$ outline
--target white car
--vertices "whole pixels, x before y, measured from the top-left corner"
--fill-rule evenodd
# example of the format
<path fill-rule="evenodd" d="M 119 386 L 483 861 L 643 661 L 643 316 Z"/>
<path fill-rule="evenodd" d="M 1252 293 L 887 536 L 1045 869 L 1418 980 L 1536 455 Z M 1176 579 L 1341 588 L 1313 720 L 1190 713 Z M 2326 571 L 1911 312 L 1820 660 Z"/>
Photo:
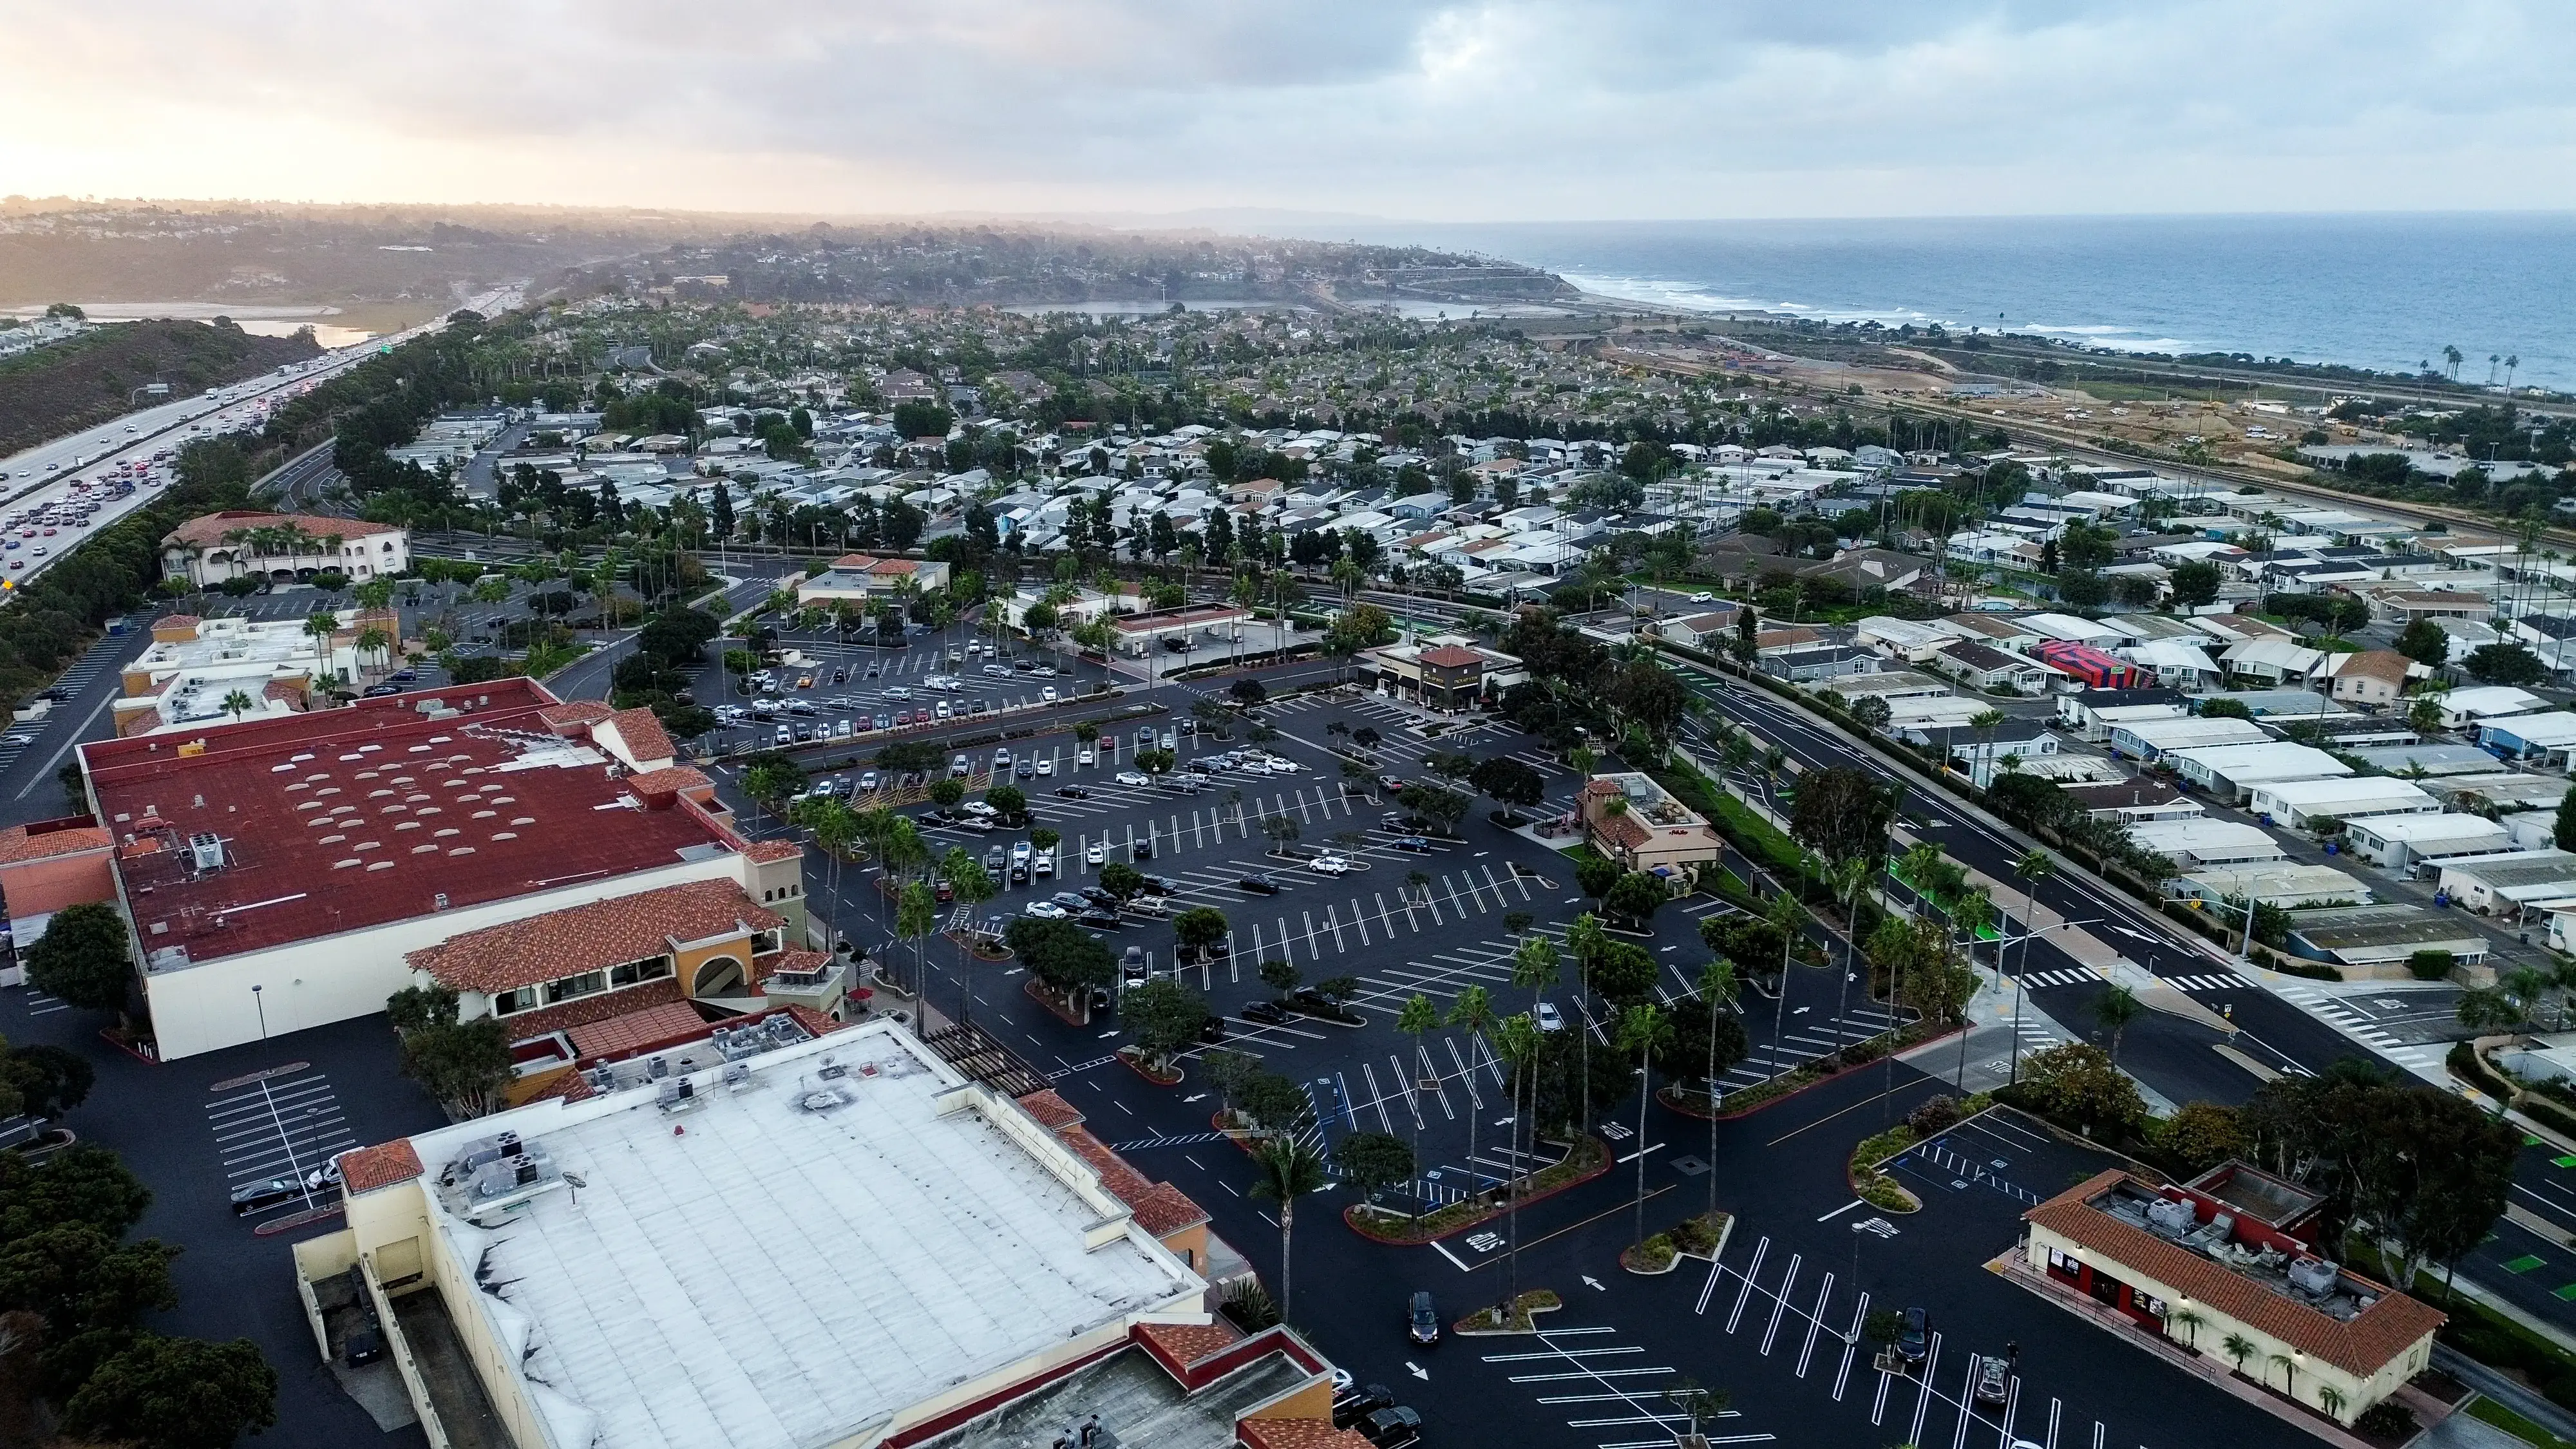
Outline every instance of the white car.
<path fill-rule="evenodd" d="M 883 697 L 890 700 L 908 700 L 913 697 L 914 692 L 909 686 L 894 686 L 883 690 Z"/>
<path fill-rule="evenodd" d="M 1094 752 L 1088 747 L 1078 750 L 1075 760 L 1076 766 L 1080 768 L 1086 768 L 1092 766 L 1095 761 Z"/>
<path fill-rule="evenodd" d="M 1543 1000 L 1536 1003 L 1534 1010 L 1534 1018 L 1539 1031 L 1556 1031 L 1564 1029 L 1564 1021 L 1560 1011 L 1551 1003 Z"/>
<path fill-rule="evenodd" d="M 1267 767 L 1270 773 L 1276 775 L 1294 775 L 1302 773 L 1302 767 L 1292 761 L 1281 759 L 1269 760 Z"/>
<path fill-rule="evenodd" d="M 1052 756 L 1038 759 L 1035 766 L 1035 773 L 1041 777 L 1051 777 L 1054 773 L 1054 760 Z"/>
<path fill-rule="evenodd" d="M 1085 860 L 1087 865 L 1097 867 L 1105 864 L 1106 850 L 1105 842 L 1093 842 L 1085 849 Z"/>
<path fill-rule="evenodd" d="M 1114 777 L 1116 784 L 1139 787 L 1149 787 L 1152 783 L 1151 777 L 1143 772 L 1135 771 L 1121 771 Z"/>
<path fill-rule="evenodd" d="M 1308 862 L 1309 869 L 1317 873 L 1336 876 L 1349 873 L 1353 867 L 1348 859 L 1332 855 L 1318 855 Z"/>
<path fill-rule="evenodd" d="M 1025 916 L 1041 919 L 1058 920 L 1067 918 L 1070 913 L 1062 906 L 1047 900 L 1037 900 L 1029 903 L 1022 911 Z"/>
<path fill-rule="evenodd" d="M 1714 593 L 1702 591 L 1691 595 L 1691 602 L 1698 604 L 1709 604 L 1717 601 L 1717 597 Z"/>
<path fill-rule="evenodd" d="M 1053 686 L 1042 688 L 1041 695 L 1042 702 L 1049 703 L 1057 702 L 1059 697 L 1058 692 Z"/>

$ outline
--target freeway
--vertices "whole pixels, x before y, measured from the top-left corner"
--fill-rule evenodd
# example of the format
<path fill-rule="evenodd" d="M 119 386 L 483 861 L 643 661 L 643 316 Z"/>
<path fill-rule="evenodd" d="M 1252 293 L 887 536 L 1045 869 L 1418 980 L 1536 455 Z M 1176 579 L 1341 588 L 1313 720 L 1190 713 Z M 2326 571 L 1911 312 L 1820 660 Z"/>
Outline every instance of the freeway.
<path fill-rule="evenodd" d="M 258 428 L 276 403 L 384 349 L 445 327 L 442 319 L 327 354 L 287 371 L 264 375 L 221 390 L 217 398 L 190 397 L 131 413 L 82 432 L 55 439 L 0 460 L 0 504 L 38 512 L 69 497 L 76 484 L 100 480 L 123 463 L 144 460 L 198 438 Z M 142 486 L 108 504 L 92 521 L 91 527 L 103 527 L 145 502 L 151 490 Z M 514 286 L 480 294 L 464 305 L 487 313 L 516 304 L 519 293 Z M 56 554 L 12 575 L 20 583 L 44 571 Z"/>

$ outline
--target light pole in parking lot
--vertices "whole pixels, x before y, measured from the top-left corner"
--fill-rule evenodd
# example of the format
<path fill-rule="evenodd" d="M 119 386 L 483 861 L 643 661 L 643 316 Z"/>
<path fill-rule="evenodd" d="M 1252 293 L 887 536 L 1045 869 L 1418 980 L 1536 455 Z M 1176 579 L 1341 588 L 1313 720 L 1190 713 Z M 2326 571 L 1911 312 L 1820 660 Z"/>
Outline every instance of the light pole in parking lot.
<path fill-rule="evenodd" d="M 266 1041 L 268 1031 L 265 1022 L 263 994 L 263 985 L 254 983 L 251 988 L 254 998 L 255 1009 L 258 1015 L 261 1041 Z"/>

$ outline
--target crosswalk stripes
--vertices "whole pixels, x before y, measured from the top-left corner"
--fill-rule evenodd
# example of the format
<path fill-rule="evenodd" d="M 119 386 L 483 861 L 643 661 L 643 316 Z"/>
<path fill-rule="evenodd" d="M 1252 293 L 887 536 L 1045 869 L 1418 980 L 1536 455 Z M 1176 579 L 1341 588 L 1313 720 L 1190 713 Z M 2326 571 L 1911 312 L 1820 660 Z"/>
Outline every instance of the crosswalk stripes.
<path fill-rule="evenodd" d="M 2163 982 L 2186 991 L 2219 991 L 2251 989 L 2252 983 L 2233 973 L 2216 973 L 2200 975 L 2162 977 Z"/>
<path fill-rule="evenodd" d="M 2103 979 L 2099 973 L 2090 968 L 2075 968 L 2022 973 L 2018 978 L 2026 988 L 2034 989 L 2096 983 Z"/>

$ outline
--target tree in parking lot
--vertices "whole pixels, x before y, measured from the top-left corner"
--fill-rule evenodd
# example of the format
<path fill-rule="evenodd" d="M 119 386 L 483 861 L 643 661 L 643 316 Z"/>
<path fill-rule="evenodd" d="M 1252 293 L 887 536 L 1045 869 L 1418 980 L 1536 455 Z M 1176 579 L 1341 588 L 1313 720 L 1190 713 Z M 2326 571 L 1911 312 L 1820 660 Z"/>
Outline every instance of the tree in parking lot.
<path fill-rule="evenodd" d="M 1324 1162 L 1314 1149 L 1297 1136 L 1274 1136 L 1255 1153 L 1256 1177 L 1249 1194 L 1253 1199 L 1271 1201 L 1278 1205 L 1282 1239 L 1280 1313 L 1284 1321 L 1292 1311 L 1292 1240 L 1296 1201 L 1329 1185 Z"/>
<path fill-rule="evenodd" d="M 922 772 L 938 768 L 941 763 L 940 752 L 937 747 L 922 741 L 902 741 L 887 744 L 876 753 L 875 762 L 882 769 L 901 773 Z"/>
<path fill-rule="evenodd" d="M 1628 871 L 1623 873 L 1603 895 L 1603 909 L 1613 916 L 1627 921 L 1639 929 L 1651 929 L 1651 919 L 1656 910 L 1670 898 L 1670 889 L 1662 879 L 1648 872 Z"/>
<path fill-rule="evenodd" d="M 1416 1162 L 1414 1149 L 1403 1139 L 1381 1132 L 1356 1132 L 1347 1136 L 1333 1148 L 1333 1163 L 1342 1180 L 1356 1188 L 1364 1198 L 1373 1200 L 1381 1191 L 1414 1178 Z"/>
<path fill-rule="evenodd" d="M 1123 862 L 1110 862 L 1103 867 L 1100 876 L 1100 887 L 1122 898 L 1132 897 L 1144 888 L 1145 882 L 1143 875 L 1130 864 Z"/>
<path fill-rule="evenodd" d="M 1451 835 L 1471 804 L 1469 798 L 1457 791 L 1421 782 L 1409 784 L 1398 794 L 1398 802 L 1409 811 L 1434 825 L 1440 834 Z"/>
<path fill-rule="evenodd" d="M 1005 941 L 1033 975 L 1051 988 L 1071 996 L 1111 982 L 1116 977 L 1116 961 L 1109 948 L 1096 937 L 1069 921 L 1023 917 L 1013 920 L 1005 931 Z"/>
<path fill-rule="evenodd" d="M 1313 1105 L 1302 1084 L 1279 1073 L 1264 1070 L 1255 1072 L 1243 1082 L 1237 1093 L 1242 1110 L 1263 1133 L 1289 1133 L 1312 1117 Z"/>
<path fill-rule="evenodd" d="M 929 790 L 930 799 L 942 808 L 953 809 L 963 801 L 968 791 L 963 781 L 953 777 L 944 777 L 933 782 Z"/>
<path fill-rule="evenodd" d="M 1300 837 L 1300 827 L 1295 818 L 1284 813 L 1268 814 L 1262 818 L 1262 832 L 1272 842 L 1269 854 L 1281 854 L 1287 845 Z"/>
<path fill-rule="evenodd" d="M 805 779 L 803 771 L 792 759 L 774 751 L 752 756 L 742 778 L 744 792 L 765 809 L 774 811 L 786 800 L 804 789 Z"/>
<path fill-rule="evenodd" d="M 1289 960 L 1274 958 L 1260 963 L 1258 978 L 1281 998 L 1285 998 L 1298 987 L 1302 980 L 1302 971 Z"/>
<path fill-rule="evenodd" d="M 995 785 L 987 791 L 986 802 L 1001 814 L 1005 822 L 1016 823 L 1026 819 L 1029 803 L 1024 792 L 1012 785 Z"/>
<path fill-rule="evenodd" d="M 1159 776 L 1172 770 L 1177 762 L 1174 750 L 1150 749 L 1137 752 L 1132 759 L 1136 767 L 1150 775 Z"/>
<path fill-rule="evenodd" d="M 1259 705 L 1266 700 L 1268 691 L 1260 680 L 1247 676 L 1236 679 L 1228 687 L 1228 694 L 1240 706 L 1247 709 Z"/>
<path fill-rule="evenodd" d="M 2091 1044 L 2070 1042 L 2035 1053 L 2025 1060 L 2022 1080 L 2044 1112 L 2102 1135 L 2106 1130 L 2113 1139 L 2134 1130 L 2147 1119 L 2147 1108 L 2135 1085 L 2113 1065 L 2109 1055 Z"/>
<path fill-rule="evenodd" d="M 1316 984 L 1315 991 L 1339 1008 L 1345 1006 L 1349 998 L 1358 994 L 1361 983 L 1356 976 L 1344 975 L 1326 979 Z"/>
<path fill-rule="evenodd" d="M 1244 1052 L 1221 1048 L 1208 1051 L 1201 1059 L 1206 1078 L 1220 1094 L 1222 1125 L 1233 1123 L 1237 1099 L 1245 1084 L 1260 1070 L 1259 1059 Z"/>
<path fill-rule="evenodd" d="M 1534 767 L 1506 756 L 1498 756 L 1478 763 L 1467 778 L 1474 787 L 1503 805 L 1526 808 L 1537 805 L 1543 796 L 1544 779 Z"/>
<path fill-rule="evenodd" d="M 1194 907 L 1180 913 L 1173 921 L 1177 944 L 1183 949 L 1203 956 L 1228 934 L 1229 924 L 1223 913 L 1211 907 Z"/>
<path fill-rule="evenodd" d="M 1158 1074 L 1169 1070 L 1170 1057 L 1196 1040 L 1210 1015 L 1205 1002 L 1194 992 L 1169 978 L 1158 978 L 1124 992 L 1118 1008 L 1123 1023 L 1134 1039 L 1145 1066 Z"/>
<path fill-rule="evenodd" d="M 117 1012 L 123 1021 L 133 969 L 129 932 L 114 908 L 106 903 L 81 903 L 62 908 L 52 916 L 44 934 L 26 949 L 25 962 L 29 983 L 37 989 L 82 1009 Z"/>
<path fill-rule="evenodd" d="M 468 1021 L 460 1019 L 458 997 L 452 989 L 434 986 L 405 988 L 389 998 L 386 1011 L 401 1040 L 403 1073 L 420 1083 L 424 1091 L 462 1116 L 482 1116 L 506 1104 L 506 1086 L 512 1075 L 508 1035 L 499 1017 L 486 1015 Z"/>
<path fill-rule="evenodd" d="M 923 941 L 936 927 L 937 905 L 932 889 L 923 881 L 915 880 L 904 885 L 898 901 L 895 927 L 897 936 L 912 943 L 916 959 L 916 996 L 926 999 L 926 964 L 923 957 Z"/>
<path fill-rule="evenodd" d="M 1040 827 L 1030 831 L 1030 840 L 1033 850 L 1042 853 L 1051 853 L 1061 841 L 1061 834 L 1057 830 L 1046 827 Z"/>

